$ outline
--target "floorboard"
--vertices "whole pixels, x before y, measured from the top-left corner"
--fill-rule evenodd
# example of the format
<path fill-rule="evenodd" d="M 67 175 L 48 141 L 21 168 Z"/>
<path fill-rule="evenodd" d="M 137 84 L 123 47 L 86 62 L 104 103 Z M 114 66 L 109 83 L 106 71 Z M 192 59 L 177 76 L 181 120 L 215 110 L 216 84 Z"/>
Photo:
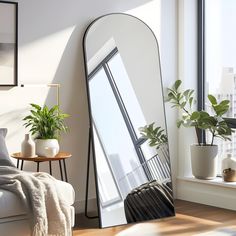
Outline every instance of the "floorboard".
<path fill-rule="evenodd" d="M 142 223 L 103 229 L 98 229 L 98 220 L 88 220 L 81 215 L 77 216 L 77 221 L 73 232 L 73 236 L 164 236 L 189 236 L 193 235 L 200 236 L 236 236 L 236 211 L 232 211 L 200 204 L 180 200 L 176 200 L 175 207 L 176 205 L 176 217 L 166 218 L 166 219 Z"/>

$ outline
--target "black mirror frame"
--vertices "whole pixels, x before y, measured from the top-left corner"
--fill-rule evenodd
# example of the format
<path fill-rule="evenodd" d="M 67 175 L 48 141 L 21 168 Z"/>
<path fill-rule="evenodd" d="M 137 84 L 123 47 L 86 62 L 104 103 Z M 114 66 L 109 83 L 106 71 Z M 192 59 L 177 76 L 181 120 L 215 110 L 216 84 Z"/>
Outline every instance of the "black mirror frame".
<path fill-rule="evenodd" d="M 158 62 L 160 66 L 160 79 L 162 90 L 163 92 L 163 87 L 162 74 L 161 67 L 160 54 L 159 45 L 156 37 L 152 29 L 143 21 L 137 17 L 134 16 L 129 14 L 123 13 L 110 13 L 101 16 L 92 21 L 88 26 L 85 31 L 83 38 L 83 52 L 84 64 L 86 88 L 88 105 L 89 125 L 88 130 L 89 130 L 88 134 L 89 134 L 88 140 L 87 173 L 86 187 L 85 202 L 85 216 L 90 219 L 99 218 L 99 227 L 101 228 L 105 228 L 107 227 L 102 227 L 101 217 L 101 213 L 99 205 L 100 204 L 98 191 L 99 193 L 98 182 L 98 177 L 96 165 L 96 156 L 94 142 L 93 143 L 94 138 L 93 131 L 92 118 L 92 114 L 90 96 L 89 86 L 88 79 L 87 56 L 86 51 L 86 38 L 89 31 L 92 26 L 100 19 L 107 16 L 112 15 L 126 15 L 132 17 L 136 19 L 145 25 L 150 31 L 153 35 L 155 39 L 157 47 L 157 51 L 159 55 L 159 60 Z M 88 198 L 89 180 L 90 158 L 90 148 L 92 148 L 92 151 L 94 168 L 95 186 L 96 186 L 97 208 L 98 216 L 89 216 L 88 213 Z M 163 108 L 165 120 L 165 121 L 166 134 L 168 138 L 168 135 L 165 106 L 164 97 L 163 98 Z M 171 173 L 171 183 L 173 183 L 173 177 Z M 167 145 L 169 151 L 169 141 Z M 170 170 L 172 174 L 171 168 L 170 164 Z M 128 223 L 124 225 L 127 225 L 132 223 Z M 172 198 L 173 196 L 173 190 L 172 192 Z M 173 189 L 173 184 L 172 186 L 172 191 Z M 121 226 L 119 225 L 114 225 L 117 226 Z M 89 145 L 92 144 L 91 146 Z"/>

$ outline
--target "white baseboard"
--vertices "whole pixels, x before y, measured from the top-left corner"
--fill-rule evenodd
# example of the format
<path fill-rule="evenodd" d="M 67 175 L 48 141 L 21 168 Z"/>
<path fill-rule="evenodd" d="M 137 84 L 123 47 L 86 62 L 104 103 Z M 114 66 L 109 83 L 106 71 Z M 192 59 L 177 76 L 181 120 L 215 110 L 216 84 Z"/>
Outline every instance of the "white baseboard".
<path fill-rule="evenodd" d="M 85 200 L 76 200 L 74 204 L 75 210 L 75 211 L 77 214 L 80 213 L 84 213 L 85 211 Z M 91 198 L 93 199 L 88 199 L 88 211 L 91 212 L 97 212 L 97 199 L 95 198 Z"/>
<path fill-rule="evenodd" d="M 236 188 L 235 188 L 231 186 L 224 185 L 220 185 L 215 183 L 211 184 L 208 180 L 208 182 L 204 181 L 194 181 L 194 180 L 190 178 L 181 177 L 177 179 L 177 199 L 179 199 L 194 202 L 212 206 L 228 209 L 232 210 L 236 210 Z"/>

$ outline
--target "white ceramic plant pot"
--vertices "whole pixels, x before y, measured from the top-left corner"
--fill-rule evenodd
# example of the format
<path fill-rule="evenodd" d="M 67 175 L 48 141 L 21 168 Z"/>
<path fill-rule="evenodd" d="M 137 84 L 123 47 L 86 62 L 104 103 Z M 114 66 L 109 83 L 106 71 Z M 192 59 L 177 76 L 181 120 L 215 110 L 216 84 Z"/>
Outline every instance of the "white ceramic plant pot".
<path fill-rule="evenodd" d="M 199 179 L 205 179 L 207 180 L 216 178 L 217 172 L 217 160 L 218 146 L 216 145 L 211 146 L 211 145 L 204 146 L 200 146 L 195 144 L 193 146 L 192 144 L 190 148 L 191 152 L 191 160 L 192 172 L 193 176 Z"/>
<path fill-rule="evenodd" d="M 59 151 L 59 144 L 57 139 L 35 139 L 36 149 L 36 153 L 38 156 L 42 156 L 51 157 L 57 155 Z M 52 154 L 53 152 L 53 156 Z"/>

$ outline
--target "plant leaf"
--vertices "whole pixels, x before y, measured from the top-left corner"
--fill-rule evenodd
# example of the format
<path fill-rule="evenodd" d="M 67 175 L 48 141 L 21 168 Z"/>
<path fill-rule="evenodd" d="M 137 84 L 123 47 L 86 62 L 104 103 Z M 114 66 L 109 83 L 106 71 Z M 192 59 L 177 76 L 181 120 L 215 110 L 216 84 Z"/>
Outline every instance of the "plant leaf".
<path fill-rule="evenodd" d="M 191 120 L 196 120 L 200 118 L 200 113 L 196 111 L 195 112 L 194 111 L 190 117 Z"/>
<path fill-rule="evenodd" d="M 175 90 L 179 90 L 178 89 L 180 86 L 182 82 L 181 80 L 176 80 L 175 84 L 174 85 Z"/>
<path fill-rule="evenodd" d="M 216 105 L 217 103 L 217 102 L 216 98 L 212 95 L 210 95 L 209 93 L 208 98 L 212 105 Z"/>

